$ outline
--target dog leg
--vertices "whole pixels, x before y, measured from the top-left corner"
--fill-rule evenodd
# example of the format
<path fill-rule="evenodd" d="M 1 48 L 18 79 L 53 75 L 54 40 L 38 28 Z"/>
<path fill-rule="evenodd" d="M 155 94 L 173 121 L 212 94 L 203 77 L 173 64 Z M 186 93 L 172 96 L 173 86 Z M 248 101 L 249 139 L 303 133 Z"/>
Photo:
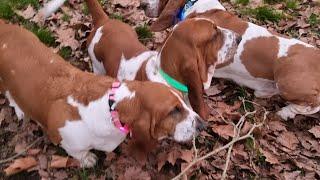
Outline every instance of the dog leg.
<path fill-rule="evenodd" d="M 320 112 L 320 106 L 315 107 L 305 106 L 298 105 L 294 104 L 289 104 L 288 106 L 284 107 L 279 111 L 277 113 L 282 119 L 286 120 L 294 118 L 297 114 L 300 114 L 305 115 L 317 113 L 319 110 Z"/>
<path fill-rule="evenodd" d="M 78 113 L 77 108 L 67 104 L 66 100 L 59 100 L 54 103 L 51 106 L 48 117 L 47 126 L 48 127 L 47 132 L 51 141 L 56 144 L 60 144 L 62 148 L 64 148 L 69 155 L 80 161 L 80 165 L 87 168 L 92 167 L 96 164 L 97 157 L 92 153 L 88 151 L 92 148 L 90 140 L 92 139 L 91 134 L 85 123 L 81 120 L 81 116 Z"/>

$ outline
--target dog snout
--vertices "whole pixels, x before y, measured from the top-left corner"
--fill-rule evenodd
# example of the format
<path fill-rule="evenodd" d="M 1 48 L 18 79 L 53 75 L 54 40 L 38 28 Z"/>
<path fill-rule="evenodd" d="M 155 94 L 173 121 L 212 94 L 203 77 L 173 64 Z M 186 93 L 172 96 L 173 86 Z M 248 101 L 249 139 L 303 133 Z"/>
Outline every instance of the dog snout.
<path fill-rule="evenodd" d="M 238 36 L 236 39 L 236 43 L 239 45 L 240 44 L 242 40 L 242 36 Z"/>
<path fill-rule="evenodd" d="M 197 132 L 200 132 L 206 129 L 207 128 L 207 124 L 204 120 L 199 117 L 198 117 L 196 121 L 196 128 Z"/>

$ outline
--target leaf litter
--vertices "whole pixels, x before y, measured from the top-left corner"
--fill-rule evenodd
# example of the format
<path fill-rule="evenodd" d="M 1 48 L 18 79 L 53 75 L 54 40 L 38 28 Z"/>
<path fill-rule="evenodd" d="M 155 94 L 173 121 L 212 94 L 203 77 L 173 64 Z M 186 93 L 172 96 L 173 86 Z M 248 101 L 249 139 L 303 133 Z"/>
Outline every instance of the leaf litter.
<path fill-rule="evenodd" d="M 287 121 L 282 121 L 274 115 L 277 110 L 285 104 L 281 98 L 276 97 L 269 99 L 250 99 L 265 106 L 270 112 L 263 127 L 256 129 L 253 133 L 255 140 L 247 139 L 235 144 L 233 148 L 227 173 L 229 179 L 267 178 L 278 179 L 320 179 L 320 123 L 319 116 L 298 116 L 295 120 Z M 84 171 L 79 170 L 78 163 L 70 157 L 60 148 L 51 144 L 47 138 L 45 140 L 37 144 L 19 157 L 7 163 L 0 164 L 0 179 L 6 175 L 11 175 L 24 170 L 36 172 L 38 176 L 47 179 L 53 178 L 60 179 L 89 177 L 93 179 L 105 178 L 116 179 L 167 179 L 173 177 L 182 171 L 194 158 L 192 144 L 179 144 L 169 141 L 164 141 L 150 154 L 146 163 L 140 163 L 128 154 L 129 149 L 126 141 L 114 152 L 109 153 L 99 156 L 101 161 L 95 168 Z M 216 148 L 222 146 L 230 141 L 234 135 L 232 123 L 236 123 L 244 113 L 242 104 L 239 98 L 239 89 L 237 85 L 223 80 L 214 80 L 205 98 L 210 107 L 211 115 L 207 130 L 202 133 L 196 140 L 196 145 L 199 155 L 204 155 Z M 52 48 L 57 52 L 64 47 L 72 48 L 71 55 L 66 60 L 75 66 L 83 70 L 92 71 L 86 49 L 86 40 L 91 28 L 91 17 L 85 13 L 84 3 L 79 0 L 71 0 L 43 24 L 56 36 L 56 45 Z M 320 47 L 319 23 L 312 23 L 314 19 L 319 19 L 320 9 L 318 0 L 309 1 L 305 0 L 299 2 L 297 13 L 289 13 L 282 2 L 277 2 L 270 6 L 289 15 L 277 23 L 269 22 L 261 22 L 250 15 L 242 14 L 242 7 L 224 0 L 223 5 L 230 11 L 240 15 L 244 19 L 263 26 L 278 33 L 298 38 L 315 46 Z M 17 152 L 21 152 L 28 145 L 44 134 L 36 124 L 31 122 L 25 123 L 18 121 L 4 97 L 0 94 L 0 150 L 0 160 L 10 157 Z M 153 20 L 145 16 L 138 0 L 113 0 L 105 2 L 104 9 L 108 14 L 119 18 L 134 28 L 141 25 L 150 24 Z M 225 150 L 197 164 L 187 172 L 187 176 L 199 179 L 220 179 L 225 163 L 227 151 Z M 152 38 L 142 42 L 150 49 L 159 49 L 169 31 L 154 33 Z M 32 19 L 36 10 L 30 5 L 25 8 L 15 12 L 26 19 Z M 241 134 L 245 134 L 260 117 L 254 115 L 247 118 Z M 262 5 L 263 1 L 255 0 L 248 6 L 254 8 Z M 252 98 L 252 92 L 246 92 Z M 254 106 L 255 110 L 259 111 L 258 107 Z M 31 176 L 30 172 L 25 176 Z"/>

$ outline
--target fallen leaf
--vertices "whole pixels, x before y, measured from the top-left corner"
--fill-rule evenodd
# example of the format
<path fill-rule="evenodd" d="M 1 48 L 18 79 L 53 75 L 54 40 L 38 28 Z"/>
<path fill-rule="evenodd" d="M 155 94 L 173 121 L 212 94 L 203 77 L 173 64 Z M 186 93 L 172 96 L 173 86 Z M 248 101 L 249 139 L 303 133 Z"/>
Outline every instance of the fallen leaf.
<path fill-rule="evenodd" d="M 317 138 L 319 139 L 320 137 L 320 126 L 316 126 L 309 130 L 310 134 L 311 133 Z"/>
<path fill-rule="evenodd" d="M 32 155 L 33 156 L 38 155 L 41 151 L 41 149 L 29 149 L 27 152 L 28 155 Z"/>
<path fill-rule="evenodd" d="M 295 150 L 299 142 L 297 138 L 294 133 L 290 132 L 283 132 L 283 134 L 282 132 L 278 138 L 277 136 L 277 141 L 283 145 L 284 146 L 288 148 L 288 149 Z"/>
<path fill-rule="evenodd" d="M 15 153 L 20 153 L 25 150 L 25 149 L 27 146 L 28 145 L 24 142 L 22 143 L 17 143 L 15 146 Z"/>
<path fill-rule="evenodd" d="M 29 19 L 33 17 L 36 13 L 36 12 L 32 6 L 30 5 L 28 5 L 26 9 L 24 11 L 16 10 L 15 13 L 16 13 L 20 16 L 21 16 L 25 19 Z"/>
<path fill-rule="evenodd" d="M 286 128 L 282 122 L 278 121 L 270 121 L 268 124 L 269 127 L 271 131 L 286 131 Z"/>
<path fill-rule="evenodd" d="M 284 179 L 287 180 L 292 180 L 297 179 L 297 178 L 301 173 L 301 171 L 295 171 L 291 172 L 287 172 L 283 173 Z"/>
<path fill-rule="evenodd" d="M 49 166 L 51 168 L 59 168 L 74 167 L 78 167 L 80 165 L 78 161 L 72 158 L 59 156 L 55 155 L 53 155 Z"/>
<path fill-rule="evenodd" d="M 2 108 L 0 112 L 0 126 L 3 121 L 4 119 L 5 121 L 5 108 Z"/>
<path fill-rule="evenodd" d="M 7 176 L 9 176 L 18 173 L 22 171 L 27 170 L 37 165 L 38 164 L 34 157 L 26 157 L 24 158 L 17 159 L 10 165 L 4 171 Z"/>
<path fill-rule="evenodd" d="M 63 28 L 58 28 L 57 30 L 56 28 L 57 38 L 56 42 L 60 42 L 60 47 L 69 47 L 73 50 L 75 50 L 80 46 L 79 42 L 75 39 L 75 30 L 74 30 L 70 28 L 67 29 Z"/>
<path fill-rule="evenodd" d="M 213 96 L 219 94 L 221 92 L 218 88 L 217 86 L 210 86 L 210 88 L 206 90 L 205 89 L 205 93 L 209 96 Z"/>
<path fill-rule="evenodd" d="M 234 135 L 234 128 L 233 126 L 228 124 L 229 125 L 214 125 L 212 128 L 213 132 L 217 133 L 217 134 L 225 139 L 229 139 L 227 138 L 235 136 Z"/>
<path fill-rule="evenodd" d="M 181 152 L 179 150 L 176 149 L 172 150 L 172 151 L 168 153 L 168 157 L 167 160 L 171 165 L 175 165 L 176 161 L 180 156 L 181 158 Z"/>
<path fill-rule="evenodd" d="M 266 161 L 270 163 L 271 164 L 279 164 L 279 162 L 276 156 L 269 152 L 270 151 L 264 150 L 260 148 L 260 152 L 266 157 Z"/>
<path fill-rule="evenodd" d="M 194 154 L 192 150 L 182 150 L 181 153 L 181 157 L 179 158 L 187 162 L 191 162 L 193 160 L 193 156 Z"/>
<path fill-rule="evenodd" d="M 140 167 L 130 167 L 127 169 L 126 170 L 123 176 L 124 177 L 119 177 L 119 180 L 150 180 L 151 178 L 149 174 L 141 169 Z"/>

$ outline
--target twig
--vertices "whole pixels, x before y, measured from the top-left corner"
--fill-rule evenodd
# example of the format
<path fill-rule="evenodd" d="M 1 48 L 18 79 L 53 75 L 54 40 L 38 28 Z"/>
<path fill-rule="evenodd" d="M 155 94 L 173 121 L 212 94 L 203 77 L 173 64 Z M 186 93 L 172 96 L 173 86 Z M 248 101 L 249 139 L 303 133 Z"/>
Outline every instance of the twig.
<path fill-rule="evenodd" d="M 196 137 L 194 134 L 193 139 L 193 146 L 194 154 L 194 158 L 195 160 L 198 156 L 198 151 L 196 147 Z"/>
<path fill-rule="evenodd" d="M 13 160 L 18 157 L 22 155 L 27 151 L 33 146 L 44 138 L 42 137 L 44 136 L 40 137 L 37 139 L 32 143 L 25 148 L 25 149 L 18 153 L 6 159 L 0 160 L 0 164 L 2 164 Z"/>
<path fill-rule="evenodd" d="M 254 124 L 249 131 L 245 135 L 241 136 L 240 135 L 241 130 L 244 124 L 246 117 L 248 116 L 256 113 L 256 111 L 250 112 L 247 111 L 245 105 L 244 108 L 246 112 L 246 114 L 242 116 L 237 124 L 231 123 L 234 127 L 234 136 L 232 140 L 233 141 L 231 141 L 225 145 L 216 149 L 215 149 L 207 154 L 198 158 L 196 156 L 193 160 L 182 172 L 172 179 L 173 180 L 178 180 L 182 176 L 193 166 L 199 162 L 206 159 L 211 156 L 216 154 L 219 152 L 228 148 L 228 150 L 226 162 L 224 170 L 222 175 L 222 179 L 225 179 L 227 175 L 227 171 L 231 156 L 232 148 L 235 143 L 245 139 L 250 138 L 255 139 L 252 135 L 253 131 L 257 128 L 262 126 L 266 118 L 267 114 L 268 113 L 264 107 L 263 108 L 264 112 L 265 111 L 263 119 L 263 122 L 259 124 Z M 218 113 L 222 118 L 225 122 L 227 122 L 222 116 L 219 112 Z M 249 102 L 251 102 L 246 100 L 242 100 L 244 104 L 245 101 Z M 196 151 L 195 144 L 195 142 L 193 147 Z M 259 104 L 253 103 L 257 105 Z"/>

